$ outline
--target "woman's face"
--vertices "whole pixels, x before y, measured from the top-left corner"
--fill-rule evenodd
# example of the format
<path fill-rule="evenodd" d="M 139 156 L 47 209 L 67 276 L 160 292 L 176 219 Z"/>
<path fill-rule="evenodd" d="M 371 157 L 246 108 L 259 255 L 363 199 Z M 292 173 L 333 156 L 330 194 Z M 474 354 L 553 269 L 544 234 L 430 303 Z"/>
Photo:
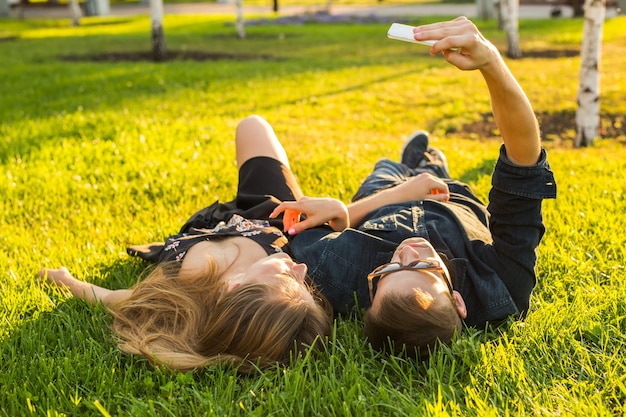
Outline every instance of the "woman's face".
<path fill-rule="evenodd" d="M 306 264 L 297 263 L 290 258 L 290 256 L 284 253 L 277 253 L 266 257 L 256 262 L 244 273 L 230 279 L 228 290 L 230 291 L 243 284 L 258 283 L 263 283 L 275 288 L 279 291 L 284 292 L 294 293 L 294 291 L 302 294 L 303 299 L 313 302 L 313 298 L 309 291 L 308 287 L 305 283 L 307 268 Z"/>

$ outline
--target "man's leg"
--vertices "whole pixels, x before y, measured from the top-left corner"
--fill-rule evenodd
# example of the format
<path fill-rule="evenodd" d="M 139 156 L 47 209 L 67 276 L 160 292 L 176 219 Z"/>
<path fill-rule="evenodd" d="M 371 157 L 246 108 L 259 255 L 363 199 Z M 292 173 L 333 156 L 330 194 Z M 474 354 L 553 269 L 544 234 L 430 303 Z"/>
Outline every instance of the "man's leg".
<path fill-rule="evenodd" d="M 359 189 L 352 199 L 353 202 L 359 200 L 382 190 L 393 187 L 402 183 L 412 176 L 412 169 L 401 163 L 395 162 L 388 159 L 382 159 L 376 163 L 373 171 L 362 183 Z"/>
<path fill-rule="evenodd" d="M 404 182 L 409 178 L 417 175 L 421 173 L 426 172 L 441 178 L 450 178 L 448 170 L 446 157 L 441 151 L 436 148 L 428 146 L 429 137 L 427 132 L 419 130 L 409 136 L 403 146 L 401 153 L 401 163 L 395 162 L 388 159 L 381 159 L 375 166 L 373 171 L 362 183 L 358 191 L 352 199 L 353 202 L 385 189 L 393 187 Z"/>
<path fill-rule="evenodd" d="M 428 167 L 437 176 L 441 178 L 450 178 L 448 169 L 447 160 L 443 152 L 436 148 L 429 146 L 429 135 L 427 131 L 419 130 L 410 135 L 405 142 L 401 151 L 401 158 L 400 162 L 410 168 L 415 169 Z"/>
<path fill-rule="evenodd" d="M 428 148 L 429 140 L 429 136 L 427 132 L 422 130 L 418 130 L 410 135 L 405 142 L 401 151 L 401 158 L 400 162 L 410 168 L 416 168 L 423 159 Z"/>
<path fill-rule="evenodd" d="M 450 179 L 447 161 L 445 154 L 437 148 L 433 147 L 429 147 L 427 151 L 424 153 L 424 157 L 418 165 L 417 169 L 428 169 L 432 173 L 437 176 L 441 178 Z"/>

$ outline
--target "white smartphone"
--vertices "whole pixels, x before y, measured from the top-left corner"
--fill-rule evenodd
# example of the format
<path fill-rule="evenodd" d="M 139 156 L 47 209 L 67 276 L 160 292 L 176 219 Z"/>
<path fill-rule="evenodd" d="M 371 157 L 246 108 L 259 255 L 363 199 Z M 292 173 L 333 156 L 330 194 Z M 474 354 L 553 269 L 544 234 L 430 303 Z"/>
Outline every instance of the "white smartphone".
<path fill-rule="evenodd" d="M 387 36 L 392 39 L 400 40 L 415 43 L 431 46 L 437 42 L 433 40 L 422 41 L 418 41 L 414 39 L 413 26 L 397 23 L 393 23 L 387 32 Z"/>

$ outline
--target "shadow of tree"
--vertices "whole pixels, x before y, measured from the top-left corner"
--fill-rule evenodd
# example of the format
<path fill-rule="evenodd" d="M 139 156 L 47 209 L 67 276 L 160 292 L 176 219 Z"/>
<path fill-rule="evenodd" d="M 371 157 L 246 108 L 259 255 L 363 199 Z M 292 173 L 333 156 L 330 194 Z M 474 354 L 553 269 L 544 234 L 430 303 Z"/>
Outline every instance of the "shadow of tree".
<path fill-rule="evenodd" d="M 573 140 L 576 133 L 576 116 L 575 111 L 548 112 L 542 112 L 536 113 L 540 128 L 543 140 L 561 144 L 566 141 Z M 476 134 L 478 137 L 487 139 L 500 137 L 500 133 L 496 126 L 495 122 L 491 113 L 485 113 L 481 115 L 482 120 L 461 126 L 457 129 L 449 129 L 446 133 L 464 132 Z M 626 116 L 614 114 L 605 114 L 600 114 L 600 119 L 599 136 L 606 138 L 616 138 L 622 141 L 626 141 Z"/>
<path fill-rule="evenodd" d="M 577 49 L 539 49 L 537 50 L 523 50 L 521 59 L 528 58 L 535 58 L 554 59 L 570 57 L 576 57 L 580 55 L 580 51 Z"/>

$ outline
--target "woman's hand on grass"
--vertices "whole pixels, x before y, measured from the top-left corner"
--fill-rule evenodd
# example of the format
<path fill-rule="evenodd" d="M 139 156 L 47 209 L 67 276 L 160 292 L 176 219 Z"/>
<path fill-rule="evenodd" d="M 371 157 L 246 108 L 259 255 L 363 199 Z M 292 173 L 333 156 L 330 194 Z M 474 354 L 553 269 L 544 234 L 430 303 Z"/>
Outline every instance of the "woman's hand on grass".
<path fill-rule="evenodd" d="M 51 269 L 45 268 L 40 270 L 38 275 L 41 279 L 45 278 L 49 282 L 61 288 L 68 288 L 73 296 L 85 300 L 91 304 L 95 304 L 101 302 L 110 309 L 114 309 L 116 305 L 125 300 L 132 294 L 132 290 L 127 289 L 111 290 L 79 280 L 72 276 L 65 266 L 55 269 Z"/>
<path fill-rule="evenodd" d="M 47 279 L 48 282 L 56 285 L 59 287 L 70 287 L 76 284 L 76 278 L 74 278 L 66 267 L 62 267 L 55 269 L 51 269 L 45 268 L 40 270 L 38 274 L 39 278 L 43 279 Z"/>

